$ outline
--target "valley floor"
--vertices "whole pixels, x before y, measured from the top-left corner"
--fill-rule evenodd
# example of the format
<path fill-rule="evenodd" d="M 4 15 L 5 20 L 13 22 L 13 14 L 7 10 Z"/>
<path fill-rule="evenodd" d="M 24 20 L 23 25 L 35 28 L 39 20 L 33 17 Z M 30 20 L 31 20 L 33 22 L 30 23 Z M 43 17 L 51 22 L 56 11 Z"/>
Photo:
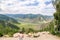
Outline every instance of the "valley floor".
<path fill-rule="evenodd" d="M 24 37 L 23 40 L 60 40 L 60 38 L 50 34 L 46 32 L 40 32 L 40 37 L 36 38 L 30 37 L 32 38 L 28 37 Z M 17 38 L 12 38 L 14 37 L 7 38 L 1 37 L 0 40 L 20 40 Z"/>

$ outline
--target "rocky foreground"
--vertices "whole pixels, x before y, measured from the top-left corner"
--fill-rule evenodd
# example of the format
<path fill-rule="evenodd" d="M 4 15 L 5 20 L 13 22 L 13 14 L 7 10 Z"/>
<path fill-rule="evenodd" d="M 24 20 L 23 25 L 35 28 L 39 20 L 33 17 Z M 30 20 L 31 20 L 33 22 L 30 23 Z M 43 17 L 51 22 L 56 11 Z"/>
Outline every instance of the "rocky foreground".
<path fill-rule="evenodd" d="M 40 36 L 36 38 L 30 37 L 25 36 L 23 39 L 24 40 L 60 40 L 60 38 L 50 34 L 51 33 L 45 32 L 40 32 L 38 33 Z M 5 38 L 7 37 L 1 37 L 0 40 L 19 40 L 19 38 L 9 37 Z"/>

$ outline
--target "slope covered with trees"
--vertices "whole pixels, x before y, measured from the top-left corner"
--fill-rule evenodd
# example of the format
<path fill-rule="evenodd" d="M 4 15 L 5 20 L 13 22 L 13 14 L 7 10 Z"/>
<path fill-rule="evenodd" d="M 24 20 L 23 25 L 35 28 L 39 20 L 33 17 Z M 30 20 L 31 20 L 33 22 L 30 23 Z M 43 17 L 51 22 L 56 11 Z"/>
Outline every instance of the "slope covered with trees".
<path fill-rule="evenodd" d="M 9 17 L 1 14 L 0 14 L 0 36 L 3 36 L 3 35 L 9 35 L 10 36 L 12 35 L 19 30 L 19 27 L 16 26 L 14 23 L 19 23 L 15 19 Z M 9 19 L 11 19 L 9 20 Z M 10 21 L 10 20 L 12 20 Z"/>

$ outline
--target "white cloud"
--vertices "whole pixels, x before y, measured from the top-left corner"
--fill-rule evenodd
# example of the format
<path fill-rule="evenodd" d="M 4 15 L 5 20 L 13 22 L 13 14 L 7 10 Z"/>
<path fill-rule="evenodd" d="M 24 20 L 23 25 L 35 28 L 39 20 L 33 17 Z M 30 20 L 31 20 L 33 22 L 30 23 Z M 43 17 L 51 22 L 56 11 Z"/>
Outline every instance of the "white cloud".
<path fill-rule="evenodd" d="M 48 2 L 52 0 L 0 0 L 0 10 L 1 8 L 0 14 L 3 13 L 3 14 L 6 13 L 11 13 L 15 14 L 16 13 L 23 13 L 27 14 L 25 13 L 29 14 L 27 13 L 40 14 L 44 14 L 47 15 L 45 14 L 51 15 L 53 15 L 51 14 L 55 11 L 52 5 L 52 3 L 51 3 L 48 5 L 45 4 L 46 1 L 48 1 Z"/>

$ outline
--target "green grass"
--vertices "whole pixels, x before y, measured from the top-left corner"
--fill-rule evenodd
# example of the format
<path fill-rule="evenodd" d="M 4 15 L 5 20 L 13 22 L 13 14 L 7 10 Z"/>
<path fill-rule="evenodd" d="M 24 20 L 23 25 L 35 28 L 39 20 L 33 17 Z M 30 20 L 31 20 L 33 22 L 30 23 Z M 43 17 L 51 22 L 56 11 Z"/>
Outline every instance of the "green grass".
<path fill-rule="evenodd" d="M 23 23 L 19 24 L 15 24 L 19 26 L 17 27 L 28 29 L 29 28 L 36 29 L 36 25 L 38 24 L 26 23 Z"/>

